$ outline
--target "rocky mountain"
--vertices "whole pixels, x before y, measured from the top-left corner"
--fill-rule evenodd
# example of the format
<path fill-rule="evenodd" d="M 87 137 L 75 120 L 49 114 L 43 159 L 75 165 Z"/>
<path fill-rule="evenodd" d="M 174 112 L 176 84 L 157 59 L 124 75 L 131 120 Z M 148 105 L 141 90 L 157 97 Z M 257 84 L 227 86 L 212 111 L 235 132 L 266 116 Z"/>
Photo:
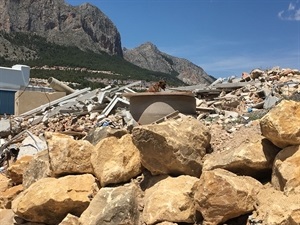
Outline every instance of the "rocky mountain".
<path fill-rule="evenodd" d="M 76 46 L 83 50 L 90 50 L 99 53 L 104 51 L 112 55 L 118 55 L 122 56 L 121 38 L 117 29 L 110 19 L 96 7 L 87 3 L 75 7 L 68 4 L 63 0 L 24 0 L 20 1 L 12 0 L 0 0 L 0 30 L 1 30 L 7 33 L 14 32 L 30 32 L 47 38 L 47 40 L 53 42 L 64 45 Z"/>
<path fill-rule="evenodd" d="M 210 84 L 216 79 L 206 73 L 202 68 L 196 65 L 185 59 L 175 57 L 162 52 L 153 44 L 149 42 L 147 42 L 134 49 L 123 49 L 124 58 L 130 62 L 140 67 L 154 71 L 172 74 L 174 74 L 181 80 L 186 83 L 191 85 L 198 84 Z"/>
<path fill-rule="evenodd" d="M 149 42 L 142 45 L 132 50 L 122 49 L 121 38 L 120 34 L 111 20 L 98 8 L 88 3 L 83 4 L 79 6 L 73 6 L 68 4 L 63 0 L 0 0 L 0 62 L 7 60 L 24 63 L 28 60 L 43 60 L 43 58 L 37 49 L 35 44 L 26 45 L 17 40 L 18 44 L 14 43 L 16 39 L 23 39 L 14 34 L 23 33 L 44 37 L 48 42 L 66 46 L 75 46 L 84 51 L 91 51 L 101 54 L 106 53 L 123 57 L 126 61 L 143 68 L 153 71 L 172 75 L 185 83 L 190 85 L 197 84 L 211 84 L 216 79 L 207 74 L 202 68 L 186 60 L 169 55 L 158 50 L 156 46 Z M 58 67 L 63 65 L 54 65 Z M 8 39 L 7 34 L 10 35 Z M 118 67 L 118 65 L 113 66 Z"/>

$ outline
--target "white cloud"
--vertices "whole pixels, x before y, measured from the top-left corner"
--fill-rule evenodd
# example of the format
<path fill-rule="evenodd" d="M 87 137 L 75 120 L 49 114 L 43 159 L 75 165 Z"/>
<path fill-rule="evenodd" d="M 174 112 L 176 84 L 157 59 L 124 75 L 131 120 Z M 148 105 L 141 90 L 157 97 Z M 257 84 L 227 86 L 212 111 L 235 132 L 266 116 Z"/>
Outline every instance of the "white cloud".
<path fill-rule="evenodd" d="M 288 9 L 290 11 L 296 10 L 295 9 L 295 5 L 292 3 L 290 3 Z"/>
<path fill-rule="evenodd" d="M 300 21 L 300 5 L 298 0 L 295 2 L 290 2 L 288 8 L 285 10 L 283 10 L 278 13 L 278 17 L 283 20 L 287 20 Z"/>

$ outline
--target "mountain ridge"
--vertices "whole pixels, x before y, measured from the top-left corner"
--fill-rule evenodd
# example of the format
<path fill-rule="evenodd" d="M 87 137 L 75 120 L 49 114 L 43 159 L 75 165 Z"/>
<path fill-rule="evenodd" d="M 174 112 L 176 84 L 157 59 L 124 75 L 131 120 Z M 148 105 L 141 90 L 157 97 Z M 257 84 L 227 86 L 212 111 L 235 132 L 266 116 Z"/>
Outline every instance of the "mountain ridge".
<path fill-rule="evenodd" d="M 176 57 L 160 51 L 157 46 L 149 41 L 133 49 L 123 49 L 123 54 L 125 59 L 130 62 L 140 67 L 154 71 L 172 74 L 176 75 L 177 78 L 190 85 L 199 84 L 199 83 L 206 84 L 210 84 L 216 79 L 206 73 L 201 67 L 194 64 L 186 59 Z"/>
<path fill-rule="evenodd" d="M 88 3 L 82 4 L 78 6 L 73 6 L 68 4 L 63 0 L 24 0 L 20 1 L 8 0 L 0 0 L 0 22 L 0 29 L 8 33 L 13 32 L 26 32 L 35 33 L 47 39 L 47 41 L 53 42 L 64 45 L 76 46 L 82 50 L 90 50 L 100 54 L 103 51 L 109 54 L 122 56 L 121 37 L 119 32 L 111 20 L 98 8 Z"/>
<path fill-rule="evenodd" d="M 24 63 L 41 60 L 41 56 L 34 47 L 26 45 L 22 46 L 12 44 L 8 39 L 13 37 L 18 38 L 17 33 L 24 33 L 41 36 L 49 42 L 64 46 L 75 46 L 83 51 L 91 51 L 104 56 L 108 54 L 112 56 L 118 56 L 130 63 L 141 68 L 156 72 L 165 73 L 175 77 L 187 84 L 211 84 L 215 79 L 211 76 L 207 75 L 205 71 L 200 67 L 187 60 L 172 56 L 162 52 L 152 43 L 148 42 L 132 50 L 122 49 L 121 36 L 117 28 L 109 18 L 99 9 L 89 3 L 85 3 L 78 6 L 73 6 L 67 3 L 63 0 L 24 0 L 20 1 L 10 0 L 0 0 L 0 32 L 0 62 L 7 60 Z M 7 39 L 3 33 L 11 35 Z M 123 67 L 116 64 L 115 67 Z M 87 66 L 80 66 L 92 69 Z M 117 62 L 113 60 L 113 63 Z M 102 70 L 102 68 L 96 68 Z"/>

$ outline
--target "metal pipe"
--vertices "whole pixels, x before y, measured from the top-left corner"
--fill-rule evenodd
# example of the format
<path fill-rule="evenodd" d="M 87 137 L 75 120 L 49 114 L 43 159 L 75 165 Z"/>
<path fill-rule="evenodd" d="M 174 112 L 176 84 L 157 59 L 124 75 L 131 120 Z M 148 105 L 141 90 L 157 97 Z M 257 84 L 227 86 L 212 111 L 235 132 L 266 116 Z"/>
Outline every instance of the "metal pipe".
<path fill-rule="evenodd" d="M 57 91 L 64 92 L 66 92 L 66 94 L 70 94 L 75 92 L 75 90 L 68 86 L 64 84 L 58 80 L 52 77 L 51 76 L 48 80 L 48 82 L 53 89 Z"/>

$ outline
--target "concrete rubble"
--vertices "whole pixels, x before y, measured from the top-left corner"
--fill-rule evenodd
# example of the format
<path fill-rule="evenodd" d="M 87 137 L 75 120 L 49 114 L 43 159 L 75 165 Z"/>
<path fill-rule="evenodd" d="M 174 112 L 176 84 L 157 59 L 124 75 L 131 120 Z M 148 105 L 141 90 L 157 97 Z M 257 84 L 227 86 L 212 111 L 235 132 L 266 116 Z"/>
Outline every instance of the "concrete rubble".
<path fill-rule="evenodd" d="M 228 224 L 254 225 L 275 224 L 300 224 L 299 170 L 299 125 L 298 113 L 300 97 L 300 70 L 276 68 L 265 71 L 256 68 L 249 73 L 243 73 L 240 78 L 230 77 L 226 79 L 218 79 L 209 86 L 190 86 L 173 88 L 169 87 L 167 92 L 192 92 L 196 100 L 196 115 L 185 115 L 177 111 L 163 117 L 152 124 L 140 125 L 132 116 L 129 109 L 130 101 L 124 97 L 124 93 L 135 93 L 134 87 L 140 85 L 140 80 L 124 86 L 107 87 L 93 90 L 89 88 L 78 90 L 68 89 L 68 95 L 17 116 L 7 116 L 0 119 L 0 216 L 0 224 L 38 224 L 42 225 L 55 224 L 81 225 L 90 224 L 201 224 L 209 225 Z M 276 205 L 278 201 L 291 201 L 285 208 L 275 208 L 274 213 L 269 212 L 267 194 L 273 196 L 271 205 Z M 226 133 L 216 137 L 213 131 L 220 126 Z M 250 127 L 255 127 L 255 135 L 246 130 Z M 275 218 L 281 214 L 280 220 Z"/>
<path fill-rule="evenodd" d="M 129 110 L 130 100 L 122 96 L 125 93 L 135 93 L 134 88 L 141 86 L 141 81 L 136 81 L 124 86 L 108 86 L 104 88 L 92 90 L 89 88 L 79 90 L 75 90 L 60 82 L 54 78 L 48 78 L 48 85 L 54 89 L 61 91 L 65 90 L 68 94 L 65 96 L 46 104 L 26 112 L 18 116 L 10 116 L 6 118 L 0 118 L 0 154 L 13 142 L 17 142 L 20 147 L 25 145 L 20 143 L 27 136 L 31 136 L 33 142 L 43 142 L 39 137 L 46 131 L 58 132 L 73 136 L 77 139 L 82 139 L 86 137 L 91 129 L 107 126 L 115 128 L 130 130 L 139 123 L 132 118 Z M 213 123 L 217 123 L 223 125 L 226 129 L 228 133 L 233 133 L 241 127 L 257 117 L 261 117 L 264 114 L 284 98 L 300 98 L 300 71 L 296 69 L 283 69 L 276 67 L 269 70 L 254 69 L 249 73 L 244 72 L 239 78 L 234 77 L 224 78 L 220 78 L 210 85 L 199 85 L 171 88 L 167 90 L 169 92 L 178 91 L 194 93 L 196 101 L 197 120 L 202 120 L 208 127 Z M 176 111 L 168 117 L 173 118 L 179 113 Z M 38 146 L 31 146 L 33 152 L 38 150 Z M 22 131 L 26 133 L 17 138 L 15 137 Z M 156 121 L 158 123 L 168 118 L 166 117 Z M 41 84 L 42 80 L 34 81 Z"/>

